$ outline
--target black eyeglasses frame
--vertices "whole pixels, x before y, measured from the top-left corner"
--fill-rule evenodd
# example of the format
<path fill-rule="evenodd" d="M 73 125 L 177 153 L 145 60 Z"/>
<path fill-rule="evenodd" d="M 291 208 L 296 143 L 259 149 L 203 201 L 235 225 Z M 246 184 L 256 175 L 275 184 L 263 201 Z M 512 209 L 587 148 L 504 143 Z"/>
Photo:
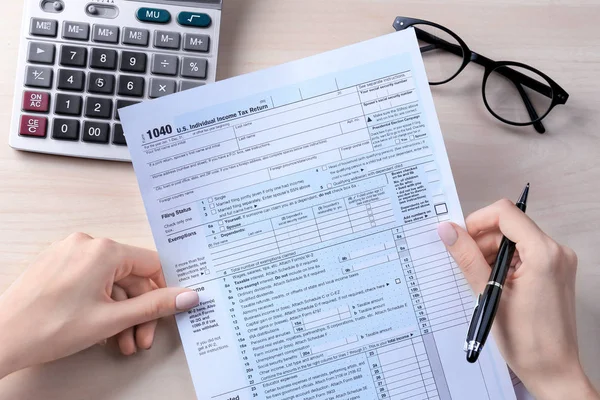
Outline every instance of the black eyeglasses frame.
<path fill-rule="evenodd" d="M 545 133 L 545 128 L 541 121 L 551 112 L 554 107 L 565 104 L 568 99 L 569 95 L 565 90 L 547 75 L 533 67 L 522 63 L 511 61 L 495 61 L 471 50 L 465 42 L 459 36 L 449 29 L 441 25 L 429 21 L 407 17 L 398 16 L 394 21 L 393 26 L 396 31 L 401 31 L 410 27 L 414 28 L 418 39 L 431 44 L 425 48 L 421 48 L 421 53 L 437 48 L 441 48 L 463 58 L 462 64 L 455 74 L 443 81 L 428 83 L 433 86 L 448 83 L 458 76 L 471 61 L 485 67 L 482 86 L 482 94 L 485 106 L 494 117 L 507 124 L 515 126 L 526 126 L 533 125 L 537 132 Z M 488 102 L 485 94 L 485 90 L 488 79 L 494 71 L 506 77 L 514 83 L 523 101 L 531 119 L 531 122 L 516 122 L 505 119 L 493 111 Z M 552 99 L 550 106 L 542 116 L 538 115 L 529 97 L 521 85 L 526 86 L 539 93 Z M 428 25 L 443 31 L 451 36 L 459 43 L 460 47 L 428 33 L 414 25 Z M 512 66 L 526 69 L 538 75 L 548 82 L 548 86 L 510 67 Z"/>

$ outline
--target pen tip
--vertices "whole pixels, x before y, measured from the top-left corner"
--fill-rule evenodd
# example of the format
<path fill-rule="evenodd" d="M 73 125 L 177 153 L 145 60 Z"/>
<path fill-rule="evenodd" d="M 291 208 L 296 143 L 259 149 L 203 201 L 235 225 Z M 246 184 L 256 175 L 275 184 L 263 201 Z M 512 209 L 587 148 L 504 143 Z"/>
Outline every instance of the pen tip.
<path fill-rule="evenodd" d="M 527 183 L 517 203 L 519 203 L 526 204 L 530 188 L 530 184 L 528 183 Z"/>

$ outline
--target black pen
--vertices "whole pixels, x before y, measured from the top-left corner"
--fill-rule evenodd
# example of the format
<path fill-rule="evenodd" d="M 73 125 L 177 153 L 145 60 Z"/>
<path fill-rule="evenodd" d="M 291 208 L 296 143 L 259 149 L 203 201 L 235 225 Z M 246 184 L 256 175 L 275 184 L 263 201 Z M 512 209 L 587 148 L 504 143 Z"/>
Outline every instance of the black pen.
<path fill-rule="evenodd" d="M 467 354 L 467 361 L 471 363 L 476 362 L 484 346 L 492 326 L 500 301 L 502 291 L 513 257 L 515 250 L 515 243 L 503 236 L 499 249 L 490 277 L 483 293 L 478 296 L 475 306 L 464 346 L 464 349 Z M 530 186 L 528 182 L 516 205 L 525 214 L 527 200 Z"/>

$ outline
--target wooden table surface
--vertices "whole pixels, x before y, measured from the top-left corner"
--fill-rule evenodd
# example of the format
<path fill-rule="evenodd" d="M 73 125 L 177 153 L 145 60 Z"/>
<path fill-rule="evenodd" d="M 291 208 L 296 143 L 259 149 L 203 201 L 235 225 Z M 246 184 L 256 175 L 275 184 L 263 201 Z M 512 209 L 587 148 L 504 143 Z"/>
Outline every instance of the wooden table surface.
<path fill-rule="evenodd" d="M 497 121 L 485 110 L 481 95 L 482 68 L 472 65 L 452 83 L 432 90 L 465 214 L 503 197 L 516 197 L 527 180 L 533 184 L 528 212 L 551 236 L 575 249 L 580 259 L 577 287 L 577 315 L 582 362 L 593 381 L 600 388 L 600 140 L 600 0 L 403 0 L 224 0 L 218 79 L 223 79 L 343 46 L 391 32 L 391 25 L 396 15 L 412 16 L 437 22 L 457 32 L 474 50 L 497 60 L 513 60 L 527 63 L 547 73 L 571 94 L 567 105 L 556 108 L 544 122 L 549 132 L 541 136 L 531 128 L 512 128 Z M 0 293 L 6 289 L 41 249 L 77 230 L 139 246 L 154 247 L 132 166 L 125 164 L 49 156 L 19 152 L 7 146 L 23 2 L 5 0 L 0 39 L 0 183 Z M 166 398 L 193 399 L 194 392 L 175 324 L 170 320 L 161 323 L 155 347 L 125 360 L 112 348 L 94 348 L 69 358 L 14 374 L 0 382 L 0 399 L 162 399 Z"/>

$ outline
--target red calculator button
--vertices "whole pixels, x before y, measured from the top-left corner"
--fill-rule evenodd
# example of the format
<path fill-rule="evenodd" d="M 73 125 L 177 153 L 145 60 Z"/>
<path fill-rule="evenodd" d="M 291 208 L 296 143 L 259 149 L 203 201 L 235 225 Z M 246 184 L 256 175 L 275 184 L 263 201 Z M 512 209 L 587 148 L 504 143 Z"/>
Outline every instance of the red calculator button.
<path fill-rule="evenodd" d="M 22 108 L 25 111 L 44 112 L 48 112 L 49 108 L 50 96 L 48 93 L 31 91 L 26 91 L 24 92 Z"/>
<path fill-rule="evenodd" d="M 47 118 L 43 117 L 35 116 L 22 115 L 21 120 L 19 134 L 25 136 L 46 137 Z"/>

